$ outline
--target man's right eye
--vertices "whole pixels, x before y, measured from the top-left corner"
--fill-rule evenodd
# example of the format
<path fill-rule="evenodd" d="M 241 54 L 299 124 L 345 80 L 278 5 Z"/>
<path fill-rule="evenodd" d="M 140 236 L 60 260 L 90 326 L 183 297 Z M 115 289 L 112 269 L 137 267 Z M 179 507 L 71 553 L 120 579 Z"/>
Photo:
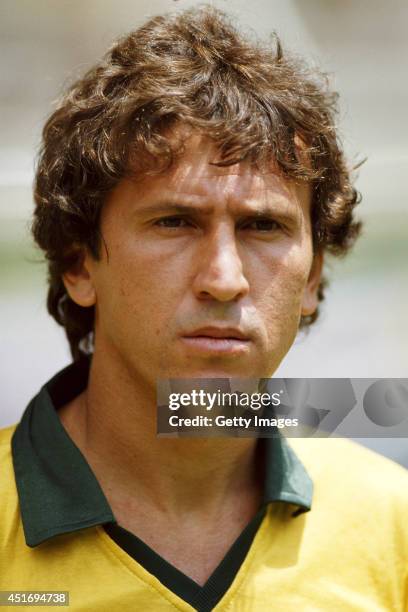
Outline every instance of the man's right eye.
<path fill-rule="evenodd" d="M 170 216 L 159 219 L 155 221 L 155 225 L 159 227 L 172 228 L 176 229 L 182 227 L 187 227 L 189 224 L 185 218 L 174 216 Z"/>

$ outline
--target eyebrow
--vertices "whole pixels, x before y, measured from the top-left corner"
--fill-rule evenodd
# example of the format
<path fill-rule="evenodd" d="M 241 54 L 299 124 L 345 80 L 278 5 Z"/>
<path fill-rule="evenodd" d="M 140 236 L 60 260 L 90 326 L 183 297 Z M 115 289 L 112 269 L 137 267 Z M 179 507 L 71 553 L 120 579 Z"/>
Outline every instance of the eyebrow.
<path fill-rule="evenodd" d="M 137 207 L 135 212 L 146 213 L 160 213 L 172 211 L 173 212 L 188 214 L 200 214 L 209 215 L 213 211 L 214 207 L 208 206 L 194 206 L 170 201 L 166 201 L 166 202 Z"/>
<path fill-rule="evenodd" d="M 156 214 L 169 213 L 175 213 L 189 215 L 200 215 L 209 216 L 214 210 L 214 206 L 195 206 L 169 200 L 168 201 L 155 204 L 149 204 L 136 207 L 135 214 L 141 214 L 152 213 Z M 275 216 L 281 219 L 293 220 L 298 217 L 299 211 L 297 206 L 289 207 L 285 210 L 281 210 L 268 204 L 260 204 L 256 209 L 243 211 L 239 214 L 245 214 L 252 217 L 256 217 Z"/>

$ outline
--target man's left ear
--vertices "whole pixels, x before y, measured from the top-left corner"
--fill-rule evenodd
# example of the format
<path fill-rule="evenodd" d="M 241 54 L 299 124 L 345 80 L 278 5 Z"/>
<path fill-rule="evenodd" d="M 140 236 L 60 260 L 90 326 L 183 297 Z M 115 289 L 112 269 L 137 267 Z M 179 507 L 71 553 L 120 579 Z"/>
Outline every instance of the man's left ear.
<path fill-rule="evenodd" d="M 312 315 L 316 311 L 318 304 L 318 289 L 321 281 L 323 262 L 323 253 L 320 251 L 314 255 L 314 256 L 308 280 L 303 293 L 301 313 L 304 316 Z"/>

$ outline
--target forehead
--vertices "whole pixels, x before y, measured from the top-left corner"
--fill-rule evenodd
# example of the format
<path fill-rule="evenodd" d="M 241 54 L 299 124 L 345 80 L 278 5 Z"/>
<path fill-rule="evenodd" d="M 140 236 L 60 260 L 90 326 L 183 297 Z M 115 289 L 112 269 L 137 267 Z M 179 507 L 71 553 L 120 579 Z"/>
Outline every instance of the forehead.
<path fill-rule="evenodd" d="M 183 152 L 169 170 L 160 174 L 141 177 L 137 180 L 139 197 L 171 194 L 188 197 L 214 200 L 214 204 L 221 201 L 226 202 L 245 201 L 265 203 L 267 201 L 290 203 L 309 211 L 311 196 L 311 187 L 305 183 L 296 183 L 283 175 L 273 161 L 261 171 L 256 168 L 247 160 L 236 164 L 223 167 L 211 165 L 211 162 L 220 162 L 220 153 L 214 141 L 197 131 L 183 127 L 176 127 L 169 136 L 170 142 L 178 140 L 183 142 Z"/>
<path fill-rule="evenodd" d="M 200 134 L 194 133 L 184 143 L 184 153 L 170 171 L 167 177 L 174 185 L 187 186 L 200 190 L 200 184 L 204 186 L 211 184 L 215 188 L 220 184 L 226 196 L 232 190 L 242 192 L 248 192 L 268 189 L 287 191 L 288 185 L 272 166 L 261 173 L 252 166 L 249 161 L 245 161 L 224 167 L 211 164 L 220 161 L 220 152 L 211 140 Z"/>

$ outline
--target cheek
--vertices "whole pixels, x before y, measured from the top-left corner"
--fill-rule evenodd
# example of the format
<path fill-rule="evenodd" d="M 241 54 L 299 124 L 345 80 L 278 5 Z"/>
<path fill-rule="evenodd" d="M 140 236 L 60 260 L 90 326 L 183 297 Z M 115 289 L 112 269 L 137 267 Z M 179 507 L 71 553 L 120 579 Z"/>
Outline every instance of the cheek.
<path fill-rule="evenodd" d="M 104 263 L 97 277 L 97 302 L 103 326 L 108 334 L 109 327 L 124 328 L 130 333 L 142 336 L 153 333 L 157 336 L 174 314 L 180 292 L 177 282 L 182 280 L 182 274 L 174 275 L 168 258 L 154 256 L 147 251 L 141 252 L 134 248 L 127 248 L 123 247 L 110 250 L 109 264 Z"/>
<path fill-rule="evenodd" d="M 307 283 L 312 257 L 311 249 L 306 249 L 297 245 L 280 253 L 276 253 L 271 257 L 265 257 L 261 260 L 253 271 L 254 278 L 258 277 L 255 292 L 255 299 L 263 308 L 268 310 L 271 317 L 282 315 L 282 311 L 295 312 L 299 309 L 304 289 Z"/>
<path fill-rule="evenodd" d="M 267 271 L 262 282 L 262 286 L 257 288 L 257 293 L 254 297 L 254 302 L 260 318 L 263 322 L 265 340 L 271 353 L 280 358 L 288 351 L 294 340 L 298 331 L 301 317 L 302 299 L 308 276 L 308 256 L 295 251 L 293 251 L 284 258 L 270 262 Z"/>

